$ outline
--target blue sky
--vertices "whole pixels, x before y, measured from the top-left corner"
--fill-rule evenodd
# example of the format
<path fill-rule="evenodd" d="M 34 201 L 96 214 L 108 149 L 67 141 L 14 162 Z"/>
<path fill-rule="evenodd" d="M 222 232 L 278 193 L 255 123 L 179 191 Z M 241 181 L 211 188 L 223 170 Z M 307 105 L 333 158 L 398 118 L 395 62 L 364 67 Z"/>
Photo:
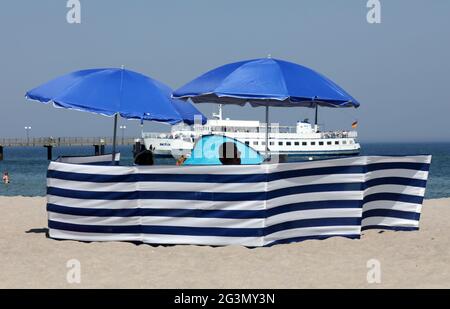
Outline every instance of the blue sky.
<path fill-rule="evenodd" d="M 265 57 L 270 53 L 273 57 L 295 62 L 312 68 L 324 74 L 340 85 L 361 102 L 360 109 L 321 109 L 319 119 L 326 129 L 348 129 L 356 118 L 359 122 L 359 133 L 362 141 L 450 141 L 450 107 L 448 93 L 450 77 L 450 0 L 382 0 L 382 24 L 369 24 L 366 20 L 366 0 L 284 0 L 276 1 L 254 0 L 127 0 L 81 0 L 82 8 L 81 24 L 67 24 L 66 19 L 66 0 L 3 0 L 0 9 L 0 88 L 1 92 L 0 137 L 25 136 L 24 126 L 32 126 L 32 136 L 88 136 L 111 135 L 113 119 L 91 114 L 57 109 L 25 100 L 23 96 L 26 91 L 54 77 L 79 69 L 97 67 L 126 67 L 143 73 L 177 88 L 205 71 L 226 63 L 247 59 Z M 278 108 L 271 111 L 271 120 L 286 124 L 293 124 L 298 120 L 313 116 L 313 111 L 305 108 Z M 226 117 L 244 119 L 264 119 L 264 108 L 225 107 Z M 121 124 L 127 124 L 127 136 L 139 135 L 138 122 L 121 120 Z M 208 117 L 215 109 L 215 105 L 206 104 L 198 106 Z M 146 123 L 146 130 L 161 130 L 168 129 L 165 125 Z"/>

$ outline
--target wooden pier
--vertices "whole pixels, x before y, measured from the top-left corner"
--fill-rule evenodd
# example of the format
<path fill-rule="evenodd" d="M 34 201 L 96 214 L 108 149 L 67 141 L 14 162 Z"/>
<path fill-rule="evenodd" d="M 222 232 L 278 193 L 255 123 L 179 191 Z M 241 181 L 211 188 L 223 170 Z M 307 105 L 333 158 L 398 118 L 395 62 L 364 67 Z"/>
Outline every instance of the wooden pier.
<path fill-rule="evenodd" d="M 113 141 L 112 137 L 41 137 L 37 138 L 0 138 L 0 161 L 4 160 L 4 148 L 9 147 L 45 147 L 47 150 L 47 159 L 52 161 L 52 151 L 54 147 L 86 146 L 93 146 L 94 148 L 95 155 L 101 155 L 105 154 L 105 146 L 112 145 Z M 134 149 L 140 149 L 141 140 L 140 138 L 124 137 L 117 139 L 117 145 L 133 145 Z"/>
<path fill-rule="evenodd" d="M 26 146 L 37 147 L 41 147 L 51 145 L 55 147 L 68 146 L 81 146 L 106 145 L 112 145 L 112 137 L 36 137 L 32 138 L 30 137 L 29 139 L 25 138 L 0 138 L 0 145 L 4 147 L 22 147 Z M 117 140 L 117 145 L 134 145 L 136 138 L 128 137 L 122 138 L 118 137 Z"/>

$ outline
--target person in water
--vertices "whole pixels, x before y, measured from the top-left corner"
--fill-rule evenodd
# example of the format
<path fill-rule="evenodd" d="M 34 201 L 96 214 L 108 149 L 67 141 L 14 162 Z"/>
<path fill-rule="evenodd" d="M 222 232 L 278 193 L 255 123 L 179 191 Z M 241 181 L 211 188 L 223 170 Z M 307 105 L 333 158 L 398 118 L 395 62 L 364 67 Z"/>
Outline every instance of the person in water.
<path fill-rule="evenodd" d="M 6 170 L 3 174 L 3 175 L 2 179 L 4 184 L 9 184 L 10 182 L 9 174 Z"/>
<path fill-rule="evenodd" d="M 176 162 L 177 167 L 178 166 L 182 166 L 186 160 L 187 159 L 185 155 L 181 155 Z"/>
<path fill-rule="evenodd" d="M 240 165 L 241 163 L 240 152 L 238 149 L 236 144 L 232 142 L 225 142 L 219 146 L 219 158 L 220 162 L 224 165 Z"/>

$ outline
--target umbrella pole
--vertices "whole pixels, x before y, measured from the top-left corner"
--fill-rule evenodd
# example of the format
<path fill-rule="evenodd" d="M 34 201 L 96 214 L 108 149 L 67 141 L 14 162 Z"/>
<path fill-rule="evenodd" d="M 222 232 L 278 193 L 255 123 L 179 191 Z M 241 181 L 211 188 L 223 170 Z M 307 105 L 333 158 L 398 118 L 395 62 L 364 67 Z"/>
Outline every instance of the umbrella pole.
<path fill-rule="evenodd" d="M 116 165 L 115 157 L 116 155 L 116 150 L 117 132 L 117 128 L 118 114 L 116 113 L 114 117 L 114 124 L 113 137 L 112 154 L 112 165 Z"/>
<path fill-rule="evenodd" d="M 316 133 L 318 130 L 318 126 L 317 128 L 318 124 L 318 106 L 316 103 L 315 112 L 315 125 L 314 129 Z"/>
<path fill-rule="evenodd" d="M 270 157 L 269 156 L 269 107 L 270 106 L 266 105 L 265 113 L 266 123 L 265 141 L 265 150 L 266 158 Z"/>

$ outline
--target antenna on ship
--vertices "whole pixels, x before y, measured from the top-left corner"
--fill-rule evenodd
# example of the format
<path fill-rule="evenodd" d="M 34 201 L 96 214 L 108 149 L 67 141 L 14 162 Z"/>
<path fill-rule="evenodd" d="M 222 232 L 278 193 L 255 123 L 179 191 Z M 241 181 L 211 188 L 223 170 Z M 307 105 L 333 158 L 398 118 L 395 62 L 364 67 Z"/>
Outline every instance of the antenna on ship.
<path fill-rule="evenodd" d="M 222 104 L 218 104 L 218 112 L 217 114 L 215 113 L 212 114 L 212 116 L 219 120 L 222 120 L 223 114 Z"/>

